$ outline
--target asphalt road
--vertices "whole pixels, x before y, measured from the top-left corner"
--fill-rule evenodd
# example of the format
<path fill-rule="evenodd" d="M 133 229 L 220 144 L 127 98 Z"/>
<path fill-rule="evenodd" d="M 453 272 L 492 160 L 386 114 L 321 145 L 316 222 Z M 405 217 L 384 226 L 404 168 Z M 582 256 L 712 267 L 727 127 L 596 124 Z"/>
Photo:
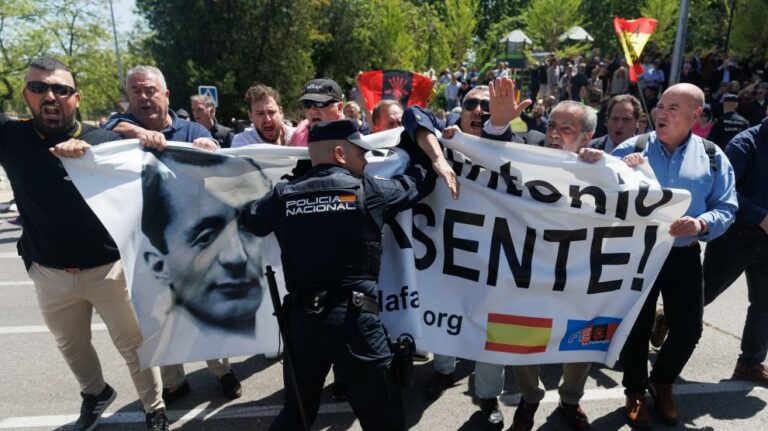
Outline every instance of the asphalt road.
<path fill-rule="evenodd" d="M 33 288 L 15 251 L 15 244 L 22 232 L 18 227 L 2 222 L 0 228 L 0 362 L 4 364 L 0 386 L 0 430 L 68 430 L 78 415 L 80 402 L 77 385 L 57 350 L 52 336 L 45 327 L 39 313 Z M 675 387 L 681 419 L 679 427 L 668 427 L 657 421 L 655 427 L 661 429 L 709 430 L 768 430 L 768 390 L 746 382 L 730 380 L 738 352 L 747 303 L 745 282 L 743 277 L 706 310 L 704 333 L 698 347 Z M 243 398 L 230 402 L 222 396 L 217 382 L 200 363 L 187 365 L 192 394 L 168 408 L 173 430 L 266 430 L 280 409 L 282 401 L 282 364 L 259 356 L 232 359 L 234 370 L 243 381 Z M 430 403 L 423 398 L 421 388 L 431 372 L 431 362 L 417 366 L 416 388 L 406 394 L 408 423 L 413 430 L 480 430 L 477 406 L 473 404 L 472 362 L 462 361 L 457 371 L 460 380 L 437 401 Z M 112 344 L 98 316 L 94 316 L 93 341 L 100 355 L 106 379 L 119 393 L 99 429 L 110 430 L 142 430 L 144 417 L 124 363 Z M 620 372 L 594 364 L 582 404 L 596 430 L 630 430 L 623 418 L 623 397 Z M 548 392 L 537 413 L 535 430 L 568 429 L 557 410 L 557 386 L 561 373 L 561 366 L 543 366 L 543 380 Z M 347 403 L 332 403 L 327 387 L 315 430 L 360 430 Z M 518 389 L 509 372 L 502 401 L 506 424 L 510 425 L 519 396 Z M 0 179 L 0 205 L 11 198 L 6 181 Z M 16 214 L 2 213 L 0 220 L 6 220 Z"/>

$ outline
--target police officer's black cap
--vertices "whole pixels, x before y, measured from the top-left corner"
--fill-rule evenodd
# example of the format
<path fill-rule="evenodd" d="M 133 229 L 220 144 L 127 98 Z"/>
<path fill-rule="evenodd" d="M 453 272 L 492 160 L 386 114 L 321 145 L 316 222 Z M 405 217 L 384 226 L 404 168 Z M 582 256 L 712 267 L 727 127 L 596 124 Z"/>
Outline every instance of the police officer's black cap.
<path fill-rule="evenodd" d="M 397 145 L 397 140 L 389 140 L 386 142 L 377 142 L 379 143 L 370 142 L 360 133 L 355 122 L 351 120 L 336 120 L 338 121 L 320 122 L 311 128 L 308 141 L 310 145 L 314 142 L 337 140 L 345 140 L 355 145 L 368 151 L 383 148 L 389 148 Z"/>
<path fill-rule="evenodd" d="M 306 100 L 319 102 L 338 101 L 343 101 L 343 94 L 339 85 L 335 81 L 328 79 L 322 78 L 311 80 L 305 85 L 304 90 L 299 100 L 300 101 Z"/>
<path fill-rule="evenodd" d="M 723 102 L 732 102 L 737 103 L 738 101 L 738 96 L 735 94 L 730 93 L 726 93 L 723 97 Z"/>

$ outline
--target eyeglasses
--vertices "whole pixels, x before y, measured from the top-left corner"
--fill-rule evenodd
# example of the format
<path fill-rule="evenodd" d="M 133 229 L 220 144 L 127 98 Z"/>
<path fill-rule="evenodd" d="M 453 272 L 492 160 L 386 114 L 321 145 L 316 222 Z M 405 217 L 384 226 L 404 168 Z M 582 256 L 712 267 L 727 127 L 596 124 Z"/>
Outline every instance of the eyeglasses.
<path fill-rule="evenodd" d="M 26 88 L 32 92 L 38 94 L 44 94 L 51 90 L 55 96 L 69 96 L 75 93 L 76 89 L 70 86 L 62 84 L 49 84 L 39 81 L 30 81 L 26 83 Z"/>
<path fill-rule="evenodd" d="M 316 108 L 321 109 L 331 105 L 339 102 L 335 100 L 330 100 L 325 102 L 321 102 L 309 100 L 302 100 L 301 103 L 303 107 L 303 108 L 307 109 Z"/>
<path fill-rule="evenodd" d="M 476 109 L 479 104 L 482 111 L 486 113 L 490 113 L 490 105 L 489 100 L 485 99 L 471 98 L 465 98 L 463 101 L 462 106 L 464 110 L 472 111 Z"/>

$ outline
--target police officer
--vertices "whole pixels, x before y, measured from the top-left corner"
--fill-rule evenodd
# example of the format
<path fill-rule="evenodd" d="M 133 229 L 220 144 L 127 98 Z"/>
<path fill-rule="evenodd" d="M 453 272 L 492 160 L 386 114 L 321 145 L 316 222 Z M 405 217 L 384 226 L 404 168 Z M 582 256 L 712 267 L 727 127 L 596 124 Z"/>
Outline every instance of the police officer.
<path fill-rule="evenodd" d="M 749 121 L 745 118 L 736 112 L 738 105 L 738 95 L 728 93 L 723 96 L 723 114 L 716 120 L 709 133 L 707 139 L 717 144 L 723 151 L 730 140 L 739 133 L 749 128 Z"/>
<path fill-rule="evenodd" d="M 315 420 L 325 379 L 332 364 L 345 382 L 349 401 L 364 430 L 405 430 L 402 400 L 390 368 L 392 356 L 378 312 L 375 294 L 380 264 L 382 227 L 386 219 L 415 204 L 433 188 L 436 177 L 418 164 L 410 166 L 405 173 L 392 179 L 374 178 L 364 174 L 365 152 L 377 148 L 365 141 L 352 120 L 320 122 L 309 133 L 309 153 L 313 167 L 303 176 L 292 181 L 279 183 L 270 193 L 246 206 L 240 220 L 244 228 L 260 236 L 275 232 L 282 252 L 281 257 L 288 295 L 286 301 L 289 338 L 286 345 L 291 351 L 301 396 L 309 425 Z M 284 373 L 286 397 L 284 408 L 271 426 L 272 430 L 302 429 L 298 402 L 289 374 Z M 442 154 L 433 149 L 428 154 L 435 166 L 443 164 Z M 430 163 L 422 152 L 413 151 L 412 158 L 426 164 Z"/>

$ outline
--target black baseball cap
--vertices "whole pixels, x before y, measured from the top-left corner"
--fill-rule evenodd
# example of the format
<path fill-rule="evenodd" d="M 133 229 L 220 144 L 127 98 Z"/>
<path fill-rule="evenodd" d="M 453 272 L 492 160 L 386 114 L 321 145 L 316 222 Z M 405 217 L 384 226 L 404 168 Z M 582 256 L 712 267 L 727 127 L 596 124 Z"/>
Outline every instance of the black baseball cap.
<path fill-rule="evenodd" d="M 339 101 L 343 101 L 343 94 L 339 85 L 335 81 L 328 79 L 322 78 L 311 80 L 305 85 L 304 90 L 299 100 L 300 101 L 306 100 L 320 102 L 326 102 L 334 100 Z"/>
<path fill-rule="evenodd" d="M 333 140 L 345 140 L 359 147 L 369 151 L 384 148 L 392 147 L 397 145 L 397 140 L 387 140 L 387 142 L 370 142 L 360 133 L 356 124 L 351 120 L 336 120 L 338 121 L 321 122 L 312 127 L 310 131 L 308 141 L 310 145 L 314 142 Z"/>

